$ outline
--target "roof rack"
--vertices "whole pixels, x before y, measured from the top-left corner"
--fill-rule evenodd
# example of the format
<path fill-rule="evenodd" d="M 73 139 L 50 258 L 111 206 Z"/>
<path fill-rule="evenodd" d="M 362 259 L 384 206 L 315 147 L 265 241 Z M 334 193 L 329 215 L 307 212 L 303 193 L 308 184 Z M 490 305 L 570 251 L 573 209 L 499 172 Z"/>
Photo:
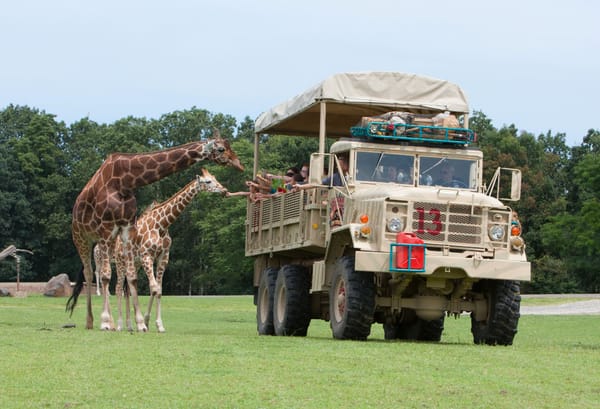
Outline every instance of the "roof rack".
<path fill-rule="evenodd" d="M 354 137 L 364 137 L 377 139 L 432 143 L 441 144 L 466 145 L 476 142 L 476 134 L 471 130 L 464 128 L 453 128 L 428 125 L 421 125 L 401 123 L 391 123 L 388 121 L 373 121 L 367 123 L 365 127 L 359 126 L 351 127 L 351 135 Z"/>

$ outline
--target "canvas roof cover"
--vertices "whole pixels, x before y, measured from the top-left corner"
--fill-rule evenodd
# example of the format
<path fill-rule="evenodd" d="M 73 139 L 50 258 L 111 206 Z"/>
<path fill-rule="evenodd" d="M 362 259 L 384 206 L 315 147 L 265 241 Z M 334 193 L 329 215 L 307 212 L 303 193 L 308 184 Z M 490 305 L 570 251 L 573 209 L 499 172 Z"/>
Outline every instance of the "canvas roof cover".
<path fill-rule="evenodd" d="M 408 111 L 416 113 L 431 113 L 449 111 L 457 115 L 468 114 L 469 110 L 466 96 L 460 87 L 450 82 L 424 76 L 395 72 L 365 72 L 361 73 L 342 73 L 334 75 L 313 87 L 287 101 L 276 106 L 260 115 L 255 122 L 255 133 L 319 136 L 320 102 L 326 101 L 326 133 L 328 137 L 340 137 L 349 136 L 351 127 L 356 125 L 363 116 L 373 116 L 392 111 Z"/>

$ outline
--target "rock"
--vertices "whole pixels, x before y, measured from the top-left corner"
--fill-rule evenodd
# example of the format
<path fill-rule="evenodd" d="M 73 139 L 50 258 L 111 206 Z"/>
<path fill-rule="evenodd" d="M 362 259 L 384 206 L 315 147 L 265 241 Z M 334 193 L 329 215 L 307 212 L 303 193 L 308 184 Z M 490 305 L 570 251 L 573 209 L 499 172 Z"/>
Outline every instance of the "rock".
<path fill-rule="evenodd" d="M 44 289 L 44 295 L 51 297 L 59 297 L 70 296 L 72 293 L 71 283 L 69 278 L 67 274 L 62 273 L 51 278 L 47 283 Z"/>
<path fill-rule="evenodd" d="M 11 294 L 9 290 L 5 288 L 0 288 L 0 296 L 2 297 L 6 297 L 11 296 Z"/>

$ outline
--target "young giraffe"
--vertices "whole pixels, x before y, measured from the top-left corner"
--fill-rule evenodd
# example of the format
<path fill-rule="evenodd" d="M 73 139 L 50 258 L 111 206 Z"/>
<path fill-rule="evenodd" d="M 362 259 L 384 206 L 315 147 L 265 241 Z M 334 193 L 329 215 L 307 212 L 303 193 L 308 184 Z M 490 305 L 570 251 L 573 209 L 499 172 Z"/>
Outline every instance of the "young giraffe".
<path fill-rule="evenodd" d="M 154 298 L 156 297 L 156 325 L 159 332 L 165 332 L 161 315 L 162 279 L 169 260 L 171 241 L 168 229 L 191 202 L 198 193 L 203 191 L 207 192 L 224 194 L 228 192 L 208 170 L 202 168 L 202 175 L 198 176 L 166 201 L 159 203 L 152 203 L 138 218 L 136 222 L 137 233 L 133 243 L 135 254 L 135 267 L 137 272 L 142 265 L 150 283 L 155 283 L 159 291 L 151 293 L 147 312 L 144 318 L 146 326 L 148 326 Z M 119 316 L 117 322 L 117 330 L 122 330 L 122 302 L 125 262 L 121 251 L 122 241 L 117 237 L 114 249 L 115 261 L 117 268 L 117 282 L 115 291 L 117 295 Z M 128 330 L 132 331 L 129 309 L 129 293 L 126 292 L 126 323 Z M 156 270 L 153 269 L 156 261 Z"/>
<path fill-rule="evenodd" d="M 91 302 L 92 280 L 92 249 L 95 242 L 99 246 L 101 255 L 101 277 L 104 301 L 100 329 L 113 329 L 114 325 L 110 311 L 108 288 L 111 276 L 109 251 L 118 235 L 122 238 L 128 284 L 136 316 L 137 329 L 142 332 L 147 330 L 144 320 L 139 308 L 136 286 L 137 273 L 134 268 L 132 240 L 135 236 L 135 221 L 137 206 L 134 192 L 136 188 L 155 182 L 174 173 L 185 169 L 200 161 L 207 160 L 243 170 L 243 167 L 227 141 L 219 137 L 217 131 L 215 139 L 192 142 L 160 151 L 136 154 L 113 153 L 107 158 L 85 186 L 77 198 L 73 208 L 72 221 L 72 237 L 83 265 L 78 281 L 67 303 L 66 309 L 72 313 L 85 280 L 87 287 L 87 306 L 86 329 L 93 329 L 93 318 Z M 159 290 L 155 285 L 150 290 L 154 293 Z"/>

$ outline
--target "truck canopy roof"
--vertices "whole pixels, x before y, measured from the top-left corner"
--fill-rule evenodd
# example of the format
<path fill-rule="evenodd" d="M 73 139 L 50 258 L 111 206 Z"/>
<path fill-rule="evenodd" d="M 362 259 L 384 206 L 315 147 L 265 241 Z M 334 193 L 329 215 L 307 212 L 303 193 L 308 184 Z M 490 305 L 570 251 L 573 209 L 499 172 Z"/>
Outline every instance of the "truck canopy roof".
<path fill-rule="evenodd" d="M 360 73 L 342 73 L 334 75 L 313 87 L 287 101 L 282 103 L 259 115 L 255 122 L 255 132 L 273 134 L 319 136 L 320 116 L 320 102 L 326 102 L 326 120 L 325 125 L 327 136 L 335 138 L 349 136 L 350 129 L 364 116 L 373 116 L 392 111 L 406 111 L 425 114 L 448 111 L 458 116 L 470 113 L 466 96 L 459 86 L 447 81 L 418 75 L 396 72 L 362 72 Z"/>

